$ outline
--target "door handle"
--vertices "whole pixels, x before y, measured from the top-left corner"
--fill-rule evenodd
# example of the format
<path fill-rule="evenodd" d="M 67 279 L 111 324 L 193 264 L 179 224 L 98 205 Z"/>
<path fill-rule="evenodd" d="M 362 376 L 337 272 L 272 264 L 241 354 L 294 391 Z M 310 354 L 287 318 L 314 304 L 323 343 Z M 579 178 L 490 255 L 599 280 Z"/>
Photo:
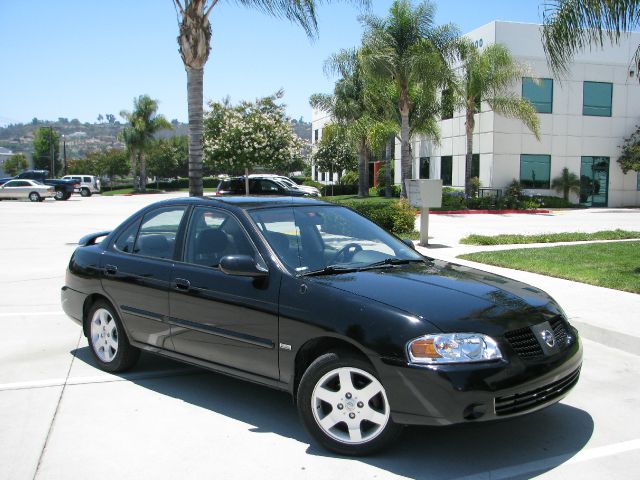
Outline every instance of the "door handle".
<path fill-rule="evenodd" d="M 108 275 L 116 275 L 117 273 L 118 267 L 113 265 L 105 265 L 105 273 Z"/>
<path fill-rule="evenodd" d="M 190 288 L 190 283 L 188 280 L 180 278 L 175 278 L 174 281 L 174 286 L 176 290 L 185 291 L 189 290 Z"/>

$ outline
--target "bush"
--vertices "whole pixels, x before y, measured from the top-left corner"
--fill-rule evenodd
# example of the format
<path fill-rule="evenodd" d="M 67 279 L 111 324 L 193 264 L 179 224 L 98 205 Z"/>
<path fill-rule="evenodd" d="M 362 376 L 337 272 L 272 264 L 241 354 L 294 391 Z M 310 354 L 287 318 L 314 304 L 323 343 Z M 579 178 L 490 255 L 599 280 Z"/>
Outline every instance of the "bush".
<path fill-rule="evenodd" d="M 293 181 L 299 185 L 305 185 L 305 182 L 308 181 L 313 181 L 312 178 L 313 177 L 303 176 L 298 176 L 294 177 L 290 177 L 292 181 Z"/>
<path fill-rule="evenodd" d="M 462 210 L 467 208 L 464 192 L 450 188 L 451 187 L 443 187 L 442 204 L 441 210 Z"/>
<path fill-rule="evenodd" d="M 158 182 L 158 187 L 161 189 L 170 191 L 171 190 L 176 190 L 189 188 L 189 178 L 179 178 L 166 182 Z M 217 188 L 220 181 L 217 177 L 203 177 L 203 188 Z M 150 185 L 155 185 L 155 182 L 151 182 Z"/>
<path fill-rule="evenodd" d="M 302 185 L 315 187 L 316 188 L 321 189 L 322 186 L 324 186 L 320 183 L 309 179 L 310 180 L 305 180 Z"/>
<path fill-rule="evenodd" d="M 341 204 L 354 210 L 371 220 L 383 228 L 395 234 L 400 234 L 413 232 L 415 228 L 416 210 L 403 200 L 393 201 L 387 204 L 365 200 L 360 200 L 356 201 L 351 201 L 341 202 Z"/>
<path fill-rule="evenodd" d="M 477 177 L 472 177 L 469 182 L 470 194 L 473 197 L 477 197 L 480 189 L 482 186 L 480 179 Z"/>
<path fill-rule="evenodd" d="M 359 176 L 357 172 L 352 171 L 348 171 L 341 177 L 340 182 L 341 185 L 353 185 L 357 186 L 358 184 Z"/>
<path fill-rule="evenodd" d="M 567 200 L 564 200 L 564 198 L 552 196 L 541 196 L 540 198 L 541 202 L 541 206 L 549 208 L 585 208 L 578 204 L 574 204 Z"/>

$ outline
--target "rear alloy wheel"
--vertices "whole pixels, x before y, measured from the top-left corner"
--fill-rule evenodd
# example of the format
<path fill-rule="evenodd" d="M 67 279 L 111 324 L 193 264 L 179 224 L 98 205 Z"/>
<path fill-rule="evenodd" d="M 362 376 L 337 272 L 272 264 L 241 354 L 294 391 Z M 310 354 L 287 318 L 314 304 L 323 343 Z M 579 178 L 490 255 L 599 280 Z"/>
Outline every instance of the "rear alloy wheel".
<path fill-rule="evenodd" d="M 90 197 L 92 193 L 91 192 L 88 188 L 82 188 L 80 192 L 81 196 L 84 197 Z"/>
<path fill-rule="evenodd" d="M 92 354 L 101 369 L 110 372 L 120 372 L 129 369 L 137 362 L 140 350 L 130 345 L 123 327 L 112 306 L 103 301 L 97 301 L 88 312 L 87 319 L 89 324 L 86 330 Z"/>
<path fill-rule="evenodd" d="M 31 192 L 28 197 L 31 202 L 39 202 L 42 200 L 40 196 L 37 192 Z"/>
<path fill-rule="evenodd" d="M 344 455 L 368 455 L 385 447 L 400 433 L 402 427 L 394 423 L 390 415 L 390 407 L 384 387 L 376 376 L 370 364 L 362 359 L 347 353 L 335 353 L 324 354 L 311 364 L 301 379 L 297 397 L 299 413 L 308 432 L 325 448 Z"/>
<path fill-rule="evenodd" d="M 66 200 L 65 196 L 65 192 L 62 190 L 56 190 L 54 196 L 55 200 L 61 201 L 62 200 Z"/>

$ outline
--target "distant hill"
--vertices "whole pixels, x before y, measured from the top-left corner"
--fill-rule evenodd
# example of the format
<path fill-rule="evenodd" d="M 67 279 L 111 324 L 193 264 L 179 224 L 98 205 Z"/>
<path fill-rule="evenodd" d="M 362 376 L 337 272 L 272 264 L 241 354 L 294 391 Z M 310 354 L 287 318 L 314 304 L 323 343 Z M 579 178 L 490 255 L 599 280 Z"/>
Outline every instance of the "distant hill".
<path fill-rule="evenodd" d="M 0 127 L 0 147 L 5 147 L 16 153 L 20 152 L 30 155 L 33 150 L 33 139 L 35 130 L 44 127 L 51 127 L 65 137 L 66 150 L 67 158 L 83 158 L 87 153 L 114 148 L 124 148 L 124 143 L 117 138 L 125 125 L 111 117 L 111 122 L 89 123 L 82 123 L 76 119 L 70 120 L 62 117 L 56 121 L 47 121 L 35 119 L 29 124 L 11 124 L 5 127 Z M 290 120 L 294 131 L 305 142 L 310 143 L 311 137 L 311 123 L 300 120 Z M 184 135 L 188 135 L 188 125 L 174 120 L 171 122 L 174 130 L 166 130 L 158 133 L 158 137 L 165 138 Z M 62 154 L 63 145 L 61 141 L 60 150 Z"/>

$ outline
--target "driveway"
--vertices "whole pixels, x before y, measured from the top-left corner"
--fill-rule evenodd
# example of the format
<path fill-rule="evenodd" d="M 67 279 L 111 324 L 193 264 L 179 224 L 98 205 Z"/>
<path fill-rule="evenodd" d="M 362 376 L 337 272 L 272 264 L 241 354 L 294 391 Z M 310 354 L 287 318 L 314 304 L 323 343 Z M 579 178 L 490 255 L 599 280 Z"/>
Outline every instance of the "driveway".
<path fill-rule="evenodd" d="M 459 478 L 598 478 L 635 479 L 640 468 L 640 424 L 633 419 L 640 408 L 639 356 L 585 338 L 585 359 L 580 384 L 563 402 L 538 413 L 510 421 L 440 428 L 410 428 L 391 450 L 375 457 L 355 459 L 337 457 L 312 445 L 287 394 L 145 354 L 134 371 L 117 377 L 95 369 L 79 327 L 61 314 L 58 291 L 64 282 L 64 269 L 79 237 L 89 232 L 110 229 L 143 206 L 162 197 L 149 196 L 73 198 L 66 202 L 0 202 L 0 479 L 56 479 L 291 478 L 320 479 L 335 478 L 426 479 Z M 482 219 L 434 218 L 431 227 L 435 242 L 441 244 L 469 233 L 500 233 L 513 227 L 511 217 L 500 217 L 487 226 Z M 582 294 L 583 310 L 569 309 L 569 315 L 590 322 L 599 305 L 610 299 L 611 290 L 600 289 Z M 572 230 L 582 222 L 571 213 L 528 220 L 546 231 Z M 603 227 L 638 228 L 640 215 L 634 227 L 617 220 L 634 214 L 629 212 L 575 213 L 602 220 Z M 513 219 L 524 229 L 526 217 Z M 454 252 L 449 247 L 428 252 Z"/>

